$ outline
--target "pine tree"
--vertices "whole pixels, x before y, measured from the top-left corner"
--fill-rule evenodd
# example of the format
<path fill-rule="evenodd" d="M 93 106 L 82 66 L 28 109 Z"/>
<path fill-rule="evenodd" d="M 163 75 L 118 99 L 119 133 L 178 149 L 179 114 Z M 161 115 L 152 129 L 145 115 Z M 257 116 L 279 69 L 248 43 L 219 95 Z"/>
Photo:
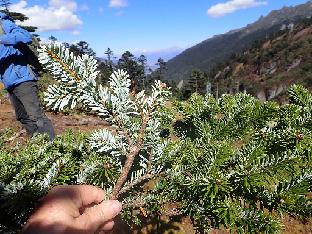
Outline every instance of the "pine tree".
<path fill-rule="evenodd" d="M 146 59 L 145 55 L 140 55 L 140 57 L 138 59 L 138 63 L 140 68 L 139 70 L 141 71 L 139 75 L 139 90 L 146 90 L 146 83 L 147 85 L 146 78 L 146 71 L 145 73 L 146 68 L 147 58 Z"/>
<path fill-rule="evenodd" d="M 6 11 L 8 11 L 9 6 L 11 5 L 11 1 L 9 0 L 1 0 L 0 3 L 0 7 Z"/>
<path fill-rule="evenodd" d="M 107 48 L 107 49 L 104 53 L 107 57 L 108 64 L 112 65 L 112 61 L 113 55 L 114 54 L 112 50 L 109 48 Z"/>
<path fill-rule="evenodd" d="M 52 42 L 56 42 L 57 40 L 58 39 L 54 36 L 52 35 L 47 39 L 50 40 Z"/>
<path fill-rule="evenodd" d="M 127 71 L 127 72 L 131 78 L 131 84 L 130 88 L 132 92 L 136 92 L 139 91 L 139 84 L 141 80 L 142 76 L 143 73 L 144 75 L 144 69 L 139 63 L 136 58 L 131 52 L 127 51 L 126 52 L 122 54 L 122 55 L 118 62 L 118 66 L 116 66 L 120 69 Z"/>
<path fill-rule="evenodd" d="M 101 61 L 100 59 L 98 66 L 99 72 L 100 70 L 99 79 L 101 84 L 106 85 L 108 82 L 110 75 L 113 73 L 115 65 L 112 59 L 113 59 L 113 55 L 114 55 L 113 51 L 109 48 L 103 53 L 107 56 L 104 60 Z"/>
<path fill-rule="evenodd" d="M 201 93 L 204 91 L 205 85 L 205 74 L 199 70 L 193 70 L 191 74 L 191 77 L 188 83 L 188 85 L 192 92 L 196 92 Z"/>
<path fill-rule="evenodd" d="M 160 57 L 157 61 L 156 66 L 158 66 L 158 67 L 152 74 L 152 78 L 158 80 L 164 81 L 165 79 L 165 75 L 167 71 L 167 63 L 161 58 Z"/>
<path fill-rule="evenodd" d="M 84 54 L 90 55 L 91 56 L 95 56 L 96 54 L 92 48 L 90 48 L 90 45 L 85 41 L 79 41 L 78 43 L 70 45 L 70 51 L 72 51 L 76 56 L 80 56 Z"/>

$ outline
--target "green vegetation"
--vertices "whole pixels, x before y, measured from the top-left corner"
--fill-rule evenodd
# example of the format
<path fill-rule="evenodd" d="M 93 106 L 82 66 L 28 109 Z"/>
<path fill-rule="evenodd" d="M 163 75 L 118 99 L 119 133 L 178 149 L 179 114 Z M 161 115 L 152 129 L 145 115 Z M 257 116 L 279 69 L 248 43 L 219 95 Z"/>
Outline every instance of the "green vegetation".
<path fill-rule="evenodd" d="M 163 128 L 170 129 L 174 135 L 165 149 L 163 156 L 159 157 L 156 164 L 164 166 L 156 177 L 149 177 L 137 182 L 134 187 L 125 186 L 120 197 L 125 206 L 123 214 L 124 219 L 131 225 L 140 225 L 140 219 L 145 218 L 138 212 L 134 211 L 143 206 L 149 216 L 156 219 L 164 210 L 166 204 L 177 204 L 169 211 L 171 216 L 190 216 L 199 233 L 205 233 L 211 228 L 227 229 L 239 233 L 278 233 L 284 228 L 280 220 L 281 215 L 288 214 L 302 220 L 311 218 L 312 211 L 311 200 L 307 195 L 311 191 L 312 173 L 312 121 L 311 117 L 312 103 L 312 94 L 300 86 L 293 86 L 289 91 L 290 104 L 281 106 L 273 102 L 262 103 L 251 96 L 244 94 L 226 95 L 217 100 L 211 96 L 203 97 L 195 94 L 186 102 L 176 103 L 176 108 L 181 113 L 173 125 L 169 124 L 173 118 L 162 118 Z M 86 134 L 68 132 L 58 138 L 52 143 L 47 142 L 44 136 L 35 137 L 25 146 L 7 147 L 3 139 L 8 137 L 12 134 L 9 130 L 1 136 L 0 143 L 1 148 L 0 159 L 1 166 L 0 179 L 0 209 L 1 231 L 18 229 L 25 221 L 39 199 L 52 186 L 58 184 L 75 184 L 84 183 L 96 185 L 106 189 L 114 185 L 120 174 L 120 165 L 116 157 L 98 150 L 111 147 L 110 143 L 104 141 L 94 149 L 95 139 Z M 136 163 L 134 169 L 141 165 Z M 161 149 L 158 145 L 155 149 Z M 142 182 L 145 186 L 139 186 Z"/>
<path fill-rule="evenodd" d="M 95 157 L 95 153 L 90 150 L 87 141 L 88 137 L 86 134 L 69 132 L 65 133 L 61 136 L 57 137 L 53 143 L 49 143 L 47 137 L 43 136 L 38 136 L 29 141 L 26 146 L 17 145 L 13 147 L 6 146 L 5 142 L 12 134 L 12 130 L 8 130 L 0 135 L 0 166 L 1 170 L 0 175 L 0 232 L 5 233 L 10 231 L 13 233 L 23 225 L 26 219 L 33 210 L 40 197 L 45 194 L 51 186 L 59 184 L 73 184 L 77 183 L 77 174 L 80 170 L 81 165 L 84 161 L 91 160 Z M 105 164 L 105 158 L 98 158 Z M 54 171 L 57 167 L 57 173 Z"/>
<path fill-rule="evenodd" d="M 311 199 L 306 197 L 307 193 L 311 192 L 312 126 L 311 112 L 312 108 L 312 95 L 306 90 L 299 86 L 293 86 L 289 91 L 291 105 L 280 106 L 273 102 L 269 102 L 262 104 L 255 98 L 246 94 L 226 95 L 217 100 L 210 96 L 204 97 L 194 94 L 189 101 L 178 107 L 185 118 L 176 123 L 177 132 L 180 137 L 179 143 L 174 145 L 176 150 L 169 163 L 173 168 L 170 180 L 164 181 L 162 193 L 166 194 L 172 200 L 181 202 L 184 213 L 192 217 L 202 233 L 210 227 L 223 228 L 240 233 L 275 233 L 281 230 L 281 224 L 278 220 L 280 214 L 286 213 L 299 218 L 311 217 L 312 211 Z"/>

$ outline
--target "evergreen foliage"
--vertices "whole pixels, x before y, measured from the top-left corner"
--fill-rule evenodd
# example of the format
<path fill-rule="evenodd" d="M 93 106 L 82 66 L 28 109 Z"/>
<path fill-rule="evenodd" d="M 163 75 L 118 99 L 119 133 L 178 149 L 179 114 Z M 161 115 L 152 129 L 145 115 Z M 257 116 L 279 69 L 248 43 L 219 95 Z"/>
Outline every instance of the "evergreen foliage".
<path fill-rule="evenodd" d="M 25 146 L 6 147 L 5 142 L 12 133 L 9 129 L 8 131 L 0 135 L 0 233 L 15 233 L 24 223 L 38 202 L 39 198 L 43 196 L 52 186 L 60 184 L 76 184 L 77 178 L 82 162 L 92 160 L 96 155 L 89 147 L 87 141 L 87 135 L 83 134 L 75 134 L 71 132 L 67 132 L 62 136 L 55 139 L 53 143 L 49 142 L 47 136 L 38 136 L 34 138 Z M 107 163 L 106 158 L 102 157 L 97 159 L 102 161 L 103 164 Z"/>
<path fill-rule="evenodd" d="M 145 73 L 146 59 L 144 55 L 142 55 L 138 58 L 135 57 L 131 52 L 127 51 L 126 52 L 122 54 L 121 58 L 118 61 L 117 68 L 123 70 L 127 71 L 131 80 L 131 84 L 130 89 L 131 91 L 138 92 L 142 89 L 143 83 L 145 80 Z"/>
<path fill-rule="evenodd" d="M 96 54 L 92 48 L 89 45 L 86 41 L 79 41 L 79 42 L 75 44 L 71 44 L 69 47 L 70 51 L 74 53 L 75 56 L 80 56 L 84 54 L 86 54 L 90 56 L 95 56 Z"/>
<path fill-rule="evenodd" d="M 282 226 L 278 219 L 278 214 L 286 213 L 299 218 L 311 217 L 312 211 L 311 199 L 306 196 L 311 191 L 312 173 L 311 168 L 312 150 L 312 129 L 311 106 L 312 96 L 307 90 L 300 86 L 293 86 L 289 91 L 291 105 L 279 106 L 272 102 L 262 103 L 253 97 L 246 94 L 238 94 L 234 96 L 224 95 L 217 100 L 211 96 L 205 97 L 194 94 L 187 103 L 180 105 L 179 108 L 185 119 L 176 124 L 176 129 L 181 138 L 179 144 L 175 145 L 176 153 L 172 155 L 169 163 L 172 167 L 171 180 L 164 180 L 163 191 L 172 200 L 181 202 L 183 212 L 193 217 L 201 233 L 210 227 L 225 228 L 237 233 L 275 233 L 281 230 Z"/>
<path fill-rule="evenodd" d="M 2 12 L 6 14 L 11 17 L 14 21 L 18 21 L 22 22 L 28 20 L 28 17 L 22 13 L 18 12 L 13 12 L 9 10 L 9 6 L 12 4 L 10 0 L 0 0 L 0 12 Z M 37 27 L 31 26 L 20 26 L 30 32 L 34 33 L 37 29 Z"/>
<path fill-rule="evenodd" d="M 192 93 L 194 92 L 199 93 L 203 93 L 207 80 L 205 76 L 205 73 L 200 71 L 201 70 L 196 69 L 192 71 L 190 78 L 188 82 L 188 87 Z"/>

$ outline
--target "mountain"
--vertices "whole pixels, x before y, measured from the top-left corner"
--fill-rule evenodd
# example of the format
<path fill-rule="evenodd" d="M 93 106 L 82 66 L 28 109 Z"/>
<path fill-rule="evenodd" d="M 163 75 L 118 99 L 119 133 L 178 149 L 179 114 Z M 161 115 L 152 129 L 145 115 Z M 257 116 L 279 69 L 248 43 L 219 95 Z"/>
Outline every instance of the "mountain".
<path fill-rule="evenodd" d="M 294 24 L 290 24 L 282 26 L 282 30 L 269 36 L 265 39 L 255 42 L 252 47 L 216 66 L 209 74 L 209 81 L 212 85 L 214 94 L 233 93 L 244 91 L 258 97 L 260 100 L 265 101 L 274 99 L 281 102 L 285 102 L 286 93 L 290 85 L 295 84 L 301 84 L 312 91 L 312 18 L 306 18 L 298 21 Z"/>
<path fill-rule="evenodd" d="M 279 10 L 275 10 L 264 17 L 260 17 L 260 19 L 254 23 L 250 24 L 243 28 L 231 31 L 224 34 L 215 36 L 200 43 L 184 51 L 172 59 L 168 61 L 166 79 L 178 81 L 180 80 L 189 79 L 192 69 L 199 69 L 208 72 L 216 65 L 228 59 L 233 55 L 241 52 L 244 50 L 249 48 L 255 41 L 264 39 L 271 34 L 279 31 L 285 25 L 290 25 L 303 18 L 312 17 L 312 1 L 308 1 L 307 3 L 292 7 L 285 7 Z"/>

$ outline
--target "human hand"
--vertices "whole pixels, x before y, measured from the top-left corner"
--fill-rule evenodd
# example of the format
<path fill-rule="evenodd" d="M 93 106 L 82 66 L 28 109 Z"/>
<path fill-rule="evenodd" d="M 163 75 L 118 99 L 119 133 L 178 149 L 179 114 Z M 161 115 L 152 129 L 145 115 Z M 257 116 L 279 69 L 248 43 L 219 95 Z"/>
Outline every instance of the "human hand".
<path fill-rule="evenodd" d="M 103 201 L 105 194 L 105 192 L 97 187 L 85 185 L 76 185 L 69 186 L 57 186 L 50 191 L 47 196 L 43 198 L 42 203 L 38 210 L 32 215 L 23 229 L 22 234 L 37 234 L 41 233 L 48 234 L 75 234 L 108 233 L 113 229 L 114 223 L 113 218 L 119 214 L 122 208 L 121 202 L 111 200 Z"/>

